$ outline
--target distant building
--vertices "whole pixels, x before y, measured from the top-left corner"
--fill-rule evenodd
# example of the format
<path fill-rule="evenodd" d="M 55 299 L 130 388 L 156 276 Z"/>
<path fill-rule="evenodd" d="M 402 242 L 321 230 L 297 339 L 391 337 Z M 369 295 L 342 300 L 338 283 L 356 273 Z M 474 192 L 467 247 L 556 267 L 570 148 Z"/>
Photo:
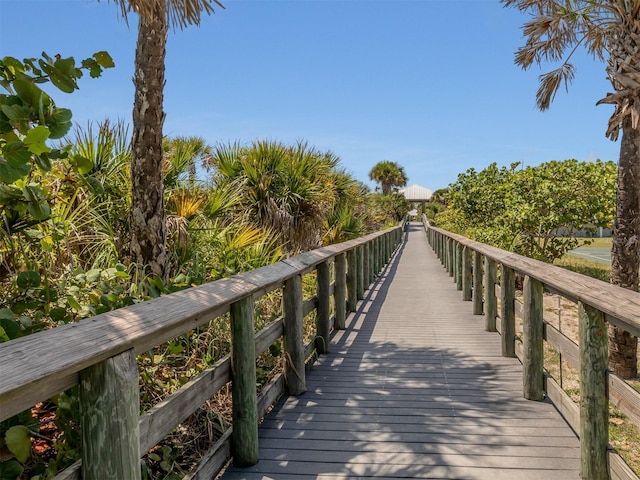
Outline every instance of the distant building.
<path fill-rule="evenodd" d="M 430 199 L 434 191 L 416 184 L 412 185 L 398 190 L 398 192 L 404 195 L 407 201 L 415 203 L 431 200 Z"/>

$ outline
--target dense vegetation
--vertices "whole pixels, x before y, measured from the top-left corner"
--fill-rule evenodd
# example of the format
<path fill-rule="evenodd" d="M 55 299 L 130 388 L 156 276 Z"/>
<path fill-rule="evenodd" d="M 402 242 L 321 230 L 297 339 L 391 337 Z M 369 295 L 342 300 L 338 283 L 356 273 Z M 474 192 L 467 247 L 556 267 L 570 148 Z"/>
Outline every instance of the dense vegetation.
<path fill-rule="evenodd" d="M 19 60 L 8 57 L 0 61 L 0 82 L 6 93 L 0 96 L 0 340 L 6 341 L 261 266 L 315 247 L 355 238 L 399 221 L 407 210 L 404 196 L 373 193 L 340 166 L 339 157 L 301 142 L 295 145 L 257 140 L 250 143 L 209 146 L 203 139 L 190 137 L 163 139 L 162 175 L 166 213 L 168 272 L 164 279 L 134 261 L 129 246 L 131 239 L 131 143 L 127 124 L 108 120 L 73 129 L 70 110 L 58 107 L 40 85 L 48 82 L 66 93 L 75 90 L 84 70 L 95 76 L 114 65 L 107 53 L 101 52 L 77 65 L 74 59 L 50 58 Z M 1 480 L 14 479 L 23 474 L 30 478 L 49 478 L 78 459 L 78 398 L 74 389 L 0 424 Z M 174 390 L 228 352 L 228 334 L 223 318 L 138 358 L 143 385 L 141 409 Z M 163 478 L 180 468 L 173 462 L 179 455 L 170 441 L 146 458 L 146 475 Z M 267 298 L 257 307 L 266 322 L 279 310 L 279 298 Z M 262 359 L 265 370 L 276 360 Z"/>
<path fill-rule="evenodd" d="M 499 169 L 495 163 L 479 172 L 472 168 L 461 174 L 445 195 L 447 209 L 435 216 L 435 223 L 443 228 L 501 248 L 514 251 L 523 255 L 551 262 L 577 246 L 578 242 L 573 235 L 580 230 L 595 233 L 598 227 L 611 227 L 615 209 L 616 165 L 612 162 L 579 162 L 575 160 L 549 161 L 540 165 L 521 168 L 517 163 Z"/>

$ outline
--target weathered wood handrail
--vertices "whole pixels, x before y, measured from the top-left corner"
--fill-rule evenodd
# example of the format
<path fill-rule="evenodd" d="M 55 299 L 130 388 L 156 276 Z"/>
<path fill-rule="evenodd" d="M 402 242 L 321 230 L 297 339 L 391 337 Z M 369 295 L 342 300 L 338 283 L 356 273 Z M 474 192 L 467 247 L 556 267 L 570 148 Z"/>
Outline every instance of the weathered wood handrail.
<path fill-rule="evenodd" d="M 401 240 L 404 229 L 400 226 L 339 244 L 313 250 L 268 266 L 145 302 L 0 344 L 0 421 L 8 418 L 77 385 L 81 385 L 83 459 L 57 477 L 68 479 L 93 478 L 140 479 L 139 458 L 232 379 L 234 424 L 186 478 L 211 478 L 228 459 L 231 452 L 239 465 L 250 465 L 258 461 L 257 421 L 284 390 L 297 395 L 305 390 L 305 361 L 314 344 L 302 346 L 302 318 L 315 309 L 318 319 L 316 344 L 320 353 L 328 351 L 330 330 L 342 328 L 348 311 L 355 311 L 357 300 L 386 264 Z M 232 355 L 223 358 L 143 414 L 139 416 L 138 378 L 135 366 L 135 355 L 149 350 L 229 312 L 232 335 Z M 286 354 L 285 371 L 272 380 L 257 397 L 255 389 L 255 359 L 283 336 Z M 281 287 L 283 291 L 283 317 L 254 335 L 254 300 Z M 317 274 L 317 292 L 311 299 L 302 299 L 301 276 L 316 270 Z M 329 284 L 329 264 L 335 261 L 335 283 Z M 329 295 L 334 297 L 335 313 L 332 326 L 329 308 Z M 125 429 L 117 421 L 123 409 L 127 412 Z M 98 424 L 89 420 L 97 413 L 105 420 Z M 118 386 L 129 394 L 121 395 L 113 390 Z M 109 411 L 95 411 L 106 405 Z"/>
<path fill-rule="evenodd" d="M 454 273 L 454 281 L 463 283 L 463 300 L 474 300 L 474 314 L 485 314 L 485 330 L 500 331 L 502 338 L 502 353 L 506 356 L 518 356 L 523 363 L 523 394 L 527 399 L 542 400 L 544 390 L 579 434 L 581 444 L 581 478 L 588 480 L 628 479 L 637 478 L 616 453 L 608 451 L 608 401 L 614 403 L 640 428 L 640 395 L 625 383 L 607 370 L 606 322 L 625 330 L 636 336 L 640 336 L 640 293 L 624 289 L 592 278 L 490 246 L 434 227 L 423 216 L 423 221 L 429 242 L 447 270 Z M 580 371 L 581 402 L 578 414 L 572 401 L 552 379 L 542 371 L 543 339 L 566 356 L 571 364 Z M 558 294 L 577 303 L 579 307 L 580 342 L 578 346 L 542 318 L 542 294 L 544 289 Z M 461 266 L 469 260 L 456 260 L 459 251 L 468 250 L 479 257 L 473 263 L 471 275 L 475 282 L 483 281 L 483 288 L 468 285 L 468 272 Z M 513 273 L 524 276 L 524 299 L 522 304 L 516 304 Z M 523 338 L 521 343 L 515 334 L 515 310 L 520 309 L 523 320 Z M 496 287 L 496 265 L 501 268 L 501 285 Z M 481 294 L 484 290 L 484 309 L 479 308 L 480 300 L 472 296 Z M 498 316 L 496 289 L 500 292 L 501 310 Z M 482 269 L 484 263 L 484 275 L 475 269 Z M 499 329 L 496 319 L 500 318 Z"/>

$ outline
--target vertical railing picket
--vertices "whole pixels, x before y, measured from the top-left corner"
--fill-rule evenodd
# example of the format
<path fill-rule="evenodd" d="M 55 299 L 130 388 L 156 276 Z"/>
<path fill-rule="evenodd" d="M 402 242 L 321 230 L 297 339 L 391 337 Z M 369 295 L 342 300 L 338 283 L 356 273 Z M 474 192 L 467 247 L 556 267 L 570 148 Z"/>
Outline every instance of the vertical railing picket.
<path fill-rule="evenodd" d="M 483 256 L 479 252 L 475 251 L 473 253 L 473 289 L 472 293 L 473 309 L 473 315 L 483 315 L 483 309 Z"/>
<path fill-rule="evenodd" d="M 336 256 L 335 261 L 335 274 L 334 297 L 335 312 L 334 323 L 334 329 L 341 330 L 345 328 L 346 316 L 346 303 L 347 263 L 346 254 L 343 253 Z"/>
<path fill-rule="evenodd" d="M 473 266 L 472 263 L 472 252 L 470 248 L 464 245 L 462 253 L 462 266 L 461 285 L 463 301 L 471 301 L 472 299 Z"/>
<path fill-rule="evenodd" d="M 356 253 L 357 265 L 356 269 L 357 281 L 357 289 L 356 291 L 358 300 L 362 300 L 364 297 L 364 292 L 365 288 L 364 283 L 364 248 L 362 244 L 356 248 Z"/>
<path fill-rule="evenodd" d="M 525 276 L 523 287 L 523 394 L 525 399 L 540 401 L 544 399 L 543 352 L 543 284 L 529 276 Z"/>
<path fill-rule="evenodd" d="M 135 480 L 141 479 L 139 424 L 140 405 L 139 394 L 139 374 L 135 355 L 132 349 L 91 366 L 80 372 L 80 390 L 82 478 L 89 480 L 119 480 L 125 478 Z"/>
<path fill-rule="evenodd" d="M 484 286 L 485 301 L 484 305 L 485 315 L 485 330 L 489 332 L 496 332 L 497 300 L 495 289 L 497 278 L 497 266 L 495 260 L 489 257 L 485 257 Z"/>
<path fill-rule="evenodd" d="M 609 440 L 608 432 L 609 416 L 607 390 L 607 358 L 608 354 L 607 343 L 607 328 L 603 313 L 579 301 L 579 345 L 580 367 L 580 430 L 581 462 L 580 477 L 589 480 L 609 480 L 608 456 L 607 451 Z"/>
<path fill-rule="evenodd" d="M 286 357 L 285 368 L 285 388 L 288 395 L 300 395 L 306 391 L 305 365 L 305 360 L 303 340 L 303 316 L 302 307 L 303 299 L 301 275 L 297 275 L 285 281 L 283 293 L 283 312 L 284 340 Z"/>
<path fill-rule="evenodd" d="M 328 262 L 325 261 L 317 265 L 317 312 L 316 319 L 317 325 L 317 335 L 315 341 L 315 346 L 318 353 L 323 354 L 329 353 L 330 329 L 331 331 L 330 318 L 330 271 Z"/>
<path fill-rule="evenodd" d="M 370 267 L 371 269 L 370 260 L 370 245 L 368 241 L 362 245 L 363 251 L 363 290 L 367 290 L 370 284 Z"/>
<path fill-rule="evenodd" d="M 506 357 L 515 357 L 515 340 L 516 336 L 515 331 L 515 273 L 512 269 L 502 265 L 501 270 L 501 335 L 502 355 Z"/>
<path fill-rule="evenodd" d="M 234 465 L 244 467 L 255 465 L 259 459 L 258 430 L 258 411 L 257 407 L 254 314 L 254 303 L 252 297 L 246 297 L 230 305 L 232 344 L 231 360 L 232 364 L 232 409 L 233 423 L 232 450 Z"/>
<path fill-rule="evenodd" d="M 346 284 L 347 282 L 347 312 L 355 312 L 357 307 L 357 260 L 356 249 L 355 247 L 348 251 L 346 256 L 348 267 Z"/>

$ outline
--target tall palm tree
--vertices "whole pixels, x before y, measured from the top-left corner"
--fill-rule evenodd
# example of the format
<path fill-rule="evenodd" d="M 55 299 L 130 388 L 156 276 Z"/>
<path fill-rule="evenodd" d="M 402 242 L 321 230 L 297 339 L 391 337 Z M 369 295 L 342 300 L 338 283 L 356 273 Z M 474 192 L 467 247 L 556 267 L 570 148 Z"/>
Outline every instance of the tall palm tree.
<path fill-rule="evenodd" d="M 611 283 L 637 292 L 639 286 L 638 273 L 640 265 L 640 17 L 640 0 L 574 0 L 570 2 L 562 0 L 500 0 L 507 6 L 513 6 L 524 12 L 532 13 L 534 18 L 523 26 L 527 43 L 516 52 L 515 63 L 526 69 L 534 63 L 539 65 L 544 61 L 558 61 L 561 66 L 541 76 L 540 86 L 536 96 L 538 107 L 542 110 L 548 109 L 559 87 L 571 83 L 576 70 L 570 58 L 580 44 L 597 59 L 608 60 L 606 72 L 614 90 L 597 103 L 613 104 L 616 108 L 610 118 L 606 134 L 611 140 L 616 140 L 622 130 L 622 135 L 618 169 L 616 208 L 611 255 L 612 259 Z M 637 374 L 637 339 L 626 332 L 609 326 L 610 367 L 619 375 L 629 379 Z"/>
<path fill-rule="evenodd" d="M 217 0 L 113 0 L 120 6 L 124 19 L 132 10 L 139 16 L 134 78 L 135 92 L 134 96 L 131 169 L 132 191 L 130 218 L 131 234 L 130 251 L 134 261 L 162 278 L 166 278 L 168 261 L 166 246 L 167 235 L 162 172 L 163 153 L 162 146 L 162 131 L 165 114 L 163 110 L 163 96 L 167 32 L 169 27 L 185 27 L 192 24 L 199 25 L 202 13 L 212 13 L 214 3 L 224 8 Z"/>
<path fill-rule="evenodd" d="M 408 178 L 403 167 L 396 162 L 384 160 L 377 163 L 372 169 L 369 174 L 370 179 L 380 184 L 383 194 L 389 194 L 393 188 L 405 186 L 407 184 Z"/>

